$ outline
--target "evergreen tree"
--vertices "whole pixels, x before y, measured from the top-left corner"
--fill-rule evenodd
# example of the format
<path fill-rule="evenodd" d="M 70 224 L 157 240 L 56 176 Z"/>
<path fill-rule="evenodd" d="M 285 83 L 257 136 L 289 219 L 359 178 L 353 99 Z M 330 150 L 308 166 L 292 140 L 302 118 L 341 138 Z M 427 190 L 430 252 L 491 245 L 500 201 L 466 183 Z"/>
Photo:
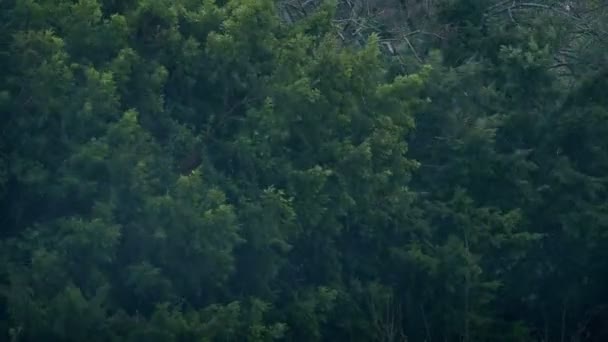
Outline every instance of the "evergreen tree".
<path fill-rule="evenodd" d="M 430 2 L 374 0 L 293 3 L 267 0 L 77 0 L 13 0 L 0 2 L 0 339 L 11 341 L 526 341 L 604 341 L 608 335 L 607 259 L 608 131 L 606 48 L 606 7 L 597 1 L 487 1 L 449 0 Z"/>

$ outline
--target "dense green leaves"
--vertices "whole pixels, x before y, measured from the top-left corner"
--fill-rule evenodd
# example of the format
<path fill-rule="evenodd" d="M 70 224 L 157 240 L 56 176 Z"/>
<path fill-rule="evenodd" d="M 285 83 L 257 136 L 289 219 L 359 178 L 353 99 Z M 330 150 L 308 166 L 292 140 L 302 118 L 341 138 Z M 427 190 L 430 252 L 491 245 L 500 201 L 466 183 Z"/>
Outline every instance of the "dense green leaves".
<path fill-rule="evenodd" d="M 564 4 L 457 0 L 431 2 L 351 1 L 297 6 L 268 0 L 128 0 L 17 0 L 0 2 L 0 339 L 14 341 L 553 341 L 597 341 L 606 340 L 608 289 L 607 120 L 604 10 L 594 1 Z M 286 23 L 277 8 L 302 11 Z M 347 31 L 358 23 L 376 23 Z"/>

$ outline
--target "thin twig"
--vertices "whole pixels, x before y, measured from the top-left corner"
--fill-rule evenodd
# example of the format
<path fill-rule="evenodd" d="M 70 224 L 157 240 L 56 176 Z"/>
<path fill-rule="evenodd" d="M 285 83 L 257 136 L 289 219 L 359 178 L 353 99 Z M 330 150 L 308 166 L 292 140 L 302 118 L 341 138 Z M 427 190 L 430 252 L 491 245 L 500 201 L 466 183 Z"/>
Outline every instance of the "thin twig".
<path fill-rule="evenodd" d="M 422 314 L 423 321 L 425 329 L 427 341 L 429 341 L 430 342 L 432 340 L 430 332 L 430 328 L 428 322 L 425 310 L 423 305 L 421 303 L 420 307 Z"/>
<path fill-rule="evenodd" d="M 513 11 L 509 8 L 508 12 L 511 20 L 513 23 L 517 24 L 517 23 L 514 18 L 512 12 Z"/>
<path fill-rule="evenodd" d="M 421 59 L 417 53 L 414 47 L 411 43 L 407 37 L 407 36 L 404 35 L 403 38 L 406 42 L 412 51 L 415 57 L 418 61 L 418 62 L 422 64 L 423 63 Z"/>

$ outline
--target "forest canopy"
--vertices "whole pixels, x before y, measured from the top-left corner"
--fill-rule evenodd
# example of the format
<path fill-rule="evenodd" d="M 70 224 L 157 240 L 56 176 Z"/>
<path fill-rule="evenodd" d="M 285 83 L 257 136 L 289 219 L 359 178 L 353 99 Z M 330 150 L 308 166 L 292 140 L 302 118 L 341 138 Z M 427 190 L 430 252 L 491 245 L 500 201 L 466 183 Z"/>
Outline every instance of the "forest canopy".
<path fill-rule="evenodd" d="M 608 7 L 603 1 L 396 0 L 0 0 L 0 340 L 16 341 L 438 341 L 600 342 L 608 340 Z"/>

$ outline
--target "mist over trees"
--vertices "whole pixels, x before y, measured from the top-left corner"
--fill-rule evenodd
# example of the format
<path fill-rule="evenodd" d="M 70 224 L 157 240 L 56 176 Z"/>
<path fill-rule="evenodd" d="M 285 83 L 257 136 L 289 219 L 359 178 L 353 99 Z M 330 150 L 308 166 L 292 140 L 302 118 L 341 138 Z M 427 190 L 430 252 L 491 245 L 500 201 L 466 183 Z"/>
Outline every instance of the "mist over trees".
<path fill-rule="evenodd" d="M 599 342 L 608 340 L 608 5 L 603 1 L 393 0 L 0 0 L 0 341 L 427 341 Z"/>

